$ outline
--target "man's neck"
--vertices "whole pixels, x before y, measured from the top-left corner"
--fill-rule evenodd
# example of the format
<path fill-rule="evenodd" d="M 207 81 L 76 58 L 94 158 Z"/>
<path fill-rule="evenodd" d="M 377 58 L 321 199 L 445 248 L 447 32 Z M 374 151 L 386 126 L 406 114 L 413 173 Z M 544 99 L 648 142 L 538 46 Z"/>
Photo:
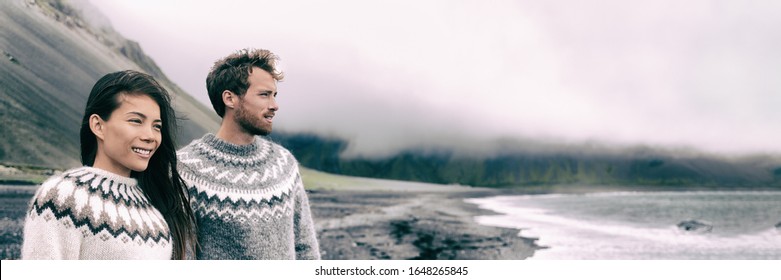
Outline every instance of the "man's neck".
<path fill-rule="evenodd" d="M 235 122 L 231 122 L 223 121 L 219 129 L 216 134 L 216 137 L 222 140 L 232 144 L 239 145 L 247 145 L 251 144 L 254 140 L 254 135 L 249 134 L 240 128 L 238 126 Z"/>

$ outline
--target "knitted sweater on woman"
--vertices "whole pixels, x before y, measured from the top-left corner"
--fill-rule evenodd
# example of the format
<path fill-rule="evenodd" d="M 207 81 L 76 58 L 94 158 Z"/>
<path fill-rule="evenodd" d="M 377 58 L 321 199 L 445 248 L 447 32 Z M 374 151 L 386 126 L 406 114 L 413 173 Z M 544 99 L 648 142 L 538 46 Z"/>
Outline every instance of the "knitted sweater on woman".
<path fill-rule="evenodd" d="M 21 254 L 22 259 L 171 259 L 172 253 L 171 237 L 167 223 L 161 214 L 148 200 L 135 179 L 121 176 L 99 169 L 86 166 L 69 170 L 50 178 L 41 185 L 33 198 L 24 224 L 22 249 Z"/>
<path fill-rule="evenodd" d="M 308 200 L 295 158 L 288 150 L 261 137 L 255 137 L 254 142 L 248 145 L 235 145 L 224 141 L 210 133 L 199 139 L 195 140 L 178 152 L 179 172 L 188 185 L 191 196 L 191 204 L 196 217 L 198 246 L 195 257 L 199 259 L 320 259 L 319 249 Z"/>

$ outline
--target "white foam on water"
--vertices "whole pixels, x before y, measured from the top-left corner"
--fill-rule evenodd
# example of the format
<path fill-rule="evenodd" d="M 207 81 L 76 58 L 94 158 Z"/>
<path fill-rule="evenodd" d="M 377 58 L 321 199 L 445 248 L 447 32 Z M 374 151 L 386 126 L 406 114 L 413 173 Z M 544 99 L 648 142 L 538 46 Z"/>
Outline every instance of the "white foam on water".
<path fill-rule="evenodd" d="M 555 198 L 569 195 L 549 195 L 505 196 L 475 199 L 466 199 L 467 202 L 476 204 L 482 208 L 503 214 L 480 216 L 475 218 L 478 223 L 491 226 L 521 229 L 519 236 L 537 238 L 538 245 L 550 247 L 536 251 L 532 259 L 781 259 L 781 231 L 771 228 L 763 231 L 733 236 L 724 236 L 708 233 L 697 233 L 682 231 L 674 225 L 666 227 L 645 227 L 612 221 L 599 221 L 578 219 L 556 215 L 550 210 L 539 207 L 525 207 L 524 201 L 543 198 Z"/>

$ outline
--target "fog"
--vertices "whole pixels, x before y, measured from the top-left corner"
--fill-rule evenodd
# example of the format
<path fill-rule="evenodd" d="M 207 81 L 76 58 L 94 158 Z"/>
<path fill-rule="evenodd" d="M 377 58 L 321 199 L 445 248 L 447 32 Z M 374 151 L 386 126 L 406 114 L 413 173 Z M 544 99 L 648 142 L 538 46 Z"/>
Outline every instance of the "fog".
<path fill-rule="evenodd" d="M 781 1 L 653 1 L 283 1 L 91 1 L 125 37 L 137 41 L 171 79 L 197 99 L 209 105 L 204 79 L 214 61 L 236 50 L 248 47 L 269 49 L 279 55 L 287 78 L 278 85 L 280 109 L 275 120 L 275 129 L 290 132 L 312 132 L 350 140 L 346 155 L 381 156 L 414 147 L 454 149 L 479 152 L 496 150 L 497 139 L 509 139 L 532 146 L 598 144 L 609 148 L 640 145 L 728 154 L 781 153 L 781 62 Z"/>

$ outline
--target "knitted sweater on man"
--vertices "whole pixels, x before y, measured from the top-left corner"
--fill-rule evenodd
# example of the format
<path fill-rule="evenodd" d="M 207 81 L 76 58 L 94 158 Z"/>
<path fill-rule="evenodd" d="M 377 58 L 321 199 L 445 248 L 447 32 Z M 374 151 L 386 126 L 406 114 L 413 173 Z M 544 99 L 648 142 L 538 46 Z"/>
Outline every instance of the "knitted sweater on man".
<path fill-rule="evenodd" d="M 171 235 L 167 223 L 162 215 L 148 200 L 135 179 L 121 176 L 99 169 L 86 166 L 69 170 L 50 178 L 39 187 L 32 200 L 24 225 L 21 255 L 22 259 L 171 259 L 172 253 Z"/>
<path fill-rule="evenodd" d="M 255 137 L 255 141 L 248 145 L 235 145 L 224 141 L 210 133 L 199 139 L 195 140 L 178 152 L 179 172 L 188 185 L 191 197 L 191 204 L 196 217 L 198 246 L 195 258 L 200 259 L 320 259 L 320 253 L 309 205 L 296 160 L 288 150 L 261 137 Z"/>

